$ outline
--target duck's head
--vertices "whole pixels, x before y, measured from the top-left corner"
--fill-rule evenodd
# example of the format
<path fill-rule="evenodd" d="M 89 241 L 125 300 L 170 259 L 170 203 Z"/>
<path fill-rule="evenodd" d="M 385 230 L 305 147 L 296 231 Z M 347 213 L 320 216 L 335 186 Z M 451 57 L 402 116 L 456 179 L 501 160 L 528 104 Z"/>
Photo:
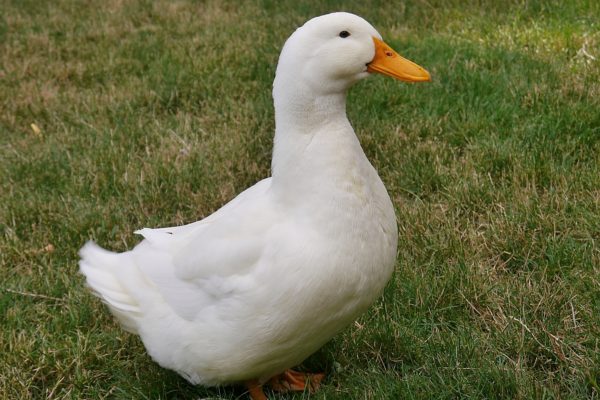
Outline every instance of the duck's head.
<path fill-rule="evenodd" d="M 275 82 L 275 91 L 280 87 L 296 90 L 302 90 L 296 83 L 305 83 L 310 90 L 320 94 L 326 94 L 346 91 L 351 85 L 373 73 L 380 73 L 407 82 L 430 81 L 430 75 L 425 69 L 402 57 L 382 41 L 381 35 L 364 19 L 353 14 L 342 12 L 337 12 L 313 18 L 295 31 L 287 41 L 280 55 Z"/>

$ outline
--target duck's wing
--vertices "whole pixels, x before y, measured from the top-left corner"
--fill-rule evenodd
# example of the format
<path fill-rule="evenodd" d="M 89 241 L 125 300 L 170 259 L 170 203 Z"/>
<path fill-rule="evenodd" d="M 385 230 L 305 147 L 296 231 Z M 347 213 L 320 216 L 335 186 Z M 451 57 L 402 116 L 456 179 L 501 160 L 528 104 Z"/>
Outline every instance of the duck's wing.
<path fill-rule="evenodd" d="M 159 247 L 162 245 L 170 245 L 174 237 L 179 238 L 174 240 L 179 240 L 188 235 L 196 233 L 212 223 L 226 216 L 240 205 L 253 203 L 260 198 L 269 190 L 271 183 L 271 178 L 265 178 L 247 189 L 209 216 L 199 221 L 192 223 L 180 226 L 160 228 L 144 228 L 133 232 L 141 235 L 146 239 Z"/>
<path fill-rule="evenodd" d="M 268 191 L 270 186 L 270 179 L 265 179 L 243 192 L 228 204 L 204 220 L 181 227 L 156 229 L 143 229 L 138 232 L 146 239 L 132 251 L 135 263 L 145 277 L 149 279 L 176 313 L 187 319 L 194 319 L 203 308 L 242 290 L 247 290 L 254 269 L 267 243 L 265 239 L 271 226 L 276 223 L 276 213 L 269 201 Z"/>

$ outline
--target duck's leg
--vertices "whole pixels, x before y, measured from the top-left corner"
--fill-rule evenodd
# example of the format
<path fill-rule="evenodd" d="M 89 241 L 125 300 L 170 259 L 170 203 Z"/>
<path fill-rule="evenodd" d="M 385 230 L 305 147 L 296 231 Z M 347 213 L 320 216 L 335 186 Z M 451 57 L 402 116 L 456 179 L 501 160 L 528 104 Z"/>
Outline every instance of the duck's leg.
<path fill-rule="evenodd" d="M 251 399 L 254 400 L 268 400 L 262 388 L 262 385 L 259 384 L 258 380 L 249 380 L 244 382 L 245 387 L 247 388 Z"/>
<path fill-rule="evenodd" d="M 325 375 L 322 373 L 303 373 L 289 369 L 284 372 L 271 378 L 268 382 L 274 391 L 284 392 L 291 391 L 304 391 L 308 389 L 313 394 L 319 387 Z"/>

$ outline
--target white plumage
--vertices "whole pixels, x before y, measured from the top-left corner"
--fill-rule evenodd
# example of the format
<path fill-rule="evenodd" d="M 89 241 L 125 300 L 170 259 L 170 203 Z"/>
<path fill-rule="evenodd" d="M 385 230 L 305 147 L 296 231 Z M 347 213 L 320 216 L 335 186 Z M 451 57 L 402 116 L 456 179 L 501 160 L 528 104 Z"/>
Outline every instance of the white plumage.
<path fill-rule="evenodd" d="M 313 19 L 297 30 L 287 41 L 280 57 L 273 89 L 276 117 L 276 129 L 271 178 L 264 179 L 245 191 L 212 215 L 198 222 L 179 227 L 137 230 L 145 239 L 131 251 L 119 254 L 107 251 L 90 242 L 82 248 L 80 266 L 88 284 L 106 304 L 126 329 L 139 335 L 152 358 L 162 366 L 177 371 L 192 383 L 212 385 L 257 379 L 261 382 L 301 362 L 367 309 L 380 294 L 391 275 L 396 257 L 397 230 L 393 206 L 382 182 L 364 154 L 345 113 L 346 90 L 355 82 L 369 75 L 366 67 L 375 57 L 374 37 L 381 39 L 376 30 L 360 17 L 345 13 L 335 13 Z M 350 37 L 342 37 L 341 31 L 349 31 Z"/>

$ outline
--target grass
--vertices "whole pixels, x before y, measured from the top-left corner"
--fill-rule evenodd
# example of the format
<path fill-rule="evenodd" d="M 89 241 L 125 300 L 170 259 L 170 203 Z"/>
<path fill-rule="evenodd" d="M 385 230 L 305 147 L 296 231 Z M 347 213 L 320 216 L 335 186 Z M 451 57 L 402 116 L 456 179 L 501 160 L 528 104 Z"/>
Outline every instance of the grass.
<path fill-rule="evenodd" d="M 570 399 L 600 399 L 600 3 L 591 0 L 557 1 L 474 1 L 408 0 L 404 2 L 324 1 L 173 1 L 0 1 L 0 261 L 0 399 L 133 398 L 245 398 L 242 388 L 198 388 L 151 362 L 137 337 L 122 332 L 101 303 L 87 292 L 77 271 L 77 250 L 89 238 L 115 250 L 126 250 L 137 242 L 134 229 L 188 223 L 208 215 L 245 188 L 268 174 L 274 125 L 270 91 L 279 50 L 290 32 L 309 17 L 343 8 L 368 18 L 394 48 L 429 69 L 435 80 L 430 84 L 410 85 L 375 77 L 351 89 L 348 113 L 365 150 L 380 173 L 396 206 L 400 235 L 396 272 L 382 299 L 370 311 L 303 364 L 303 368 L 326 371 L 329 377 L 319 394 L 278 396 L 289 399 Z"/>

